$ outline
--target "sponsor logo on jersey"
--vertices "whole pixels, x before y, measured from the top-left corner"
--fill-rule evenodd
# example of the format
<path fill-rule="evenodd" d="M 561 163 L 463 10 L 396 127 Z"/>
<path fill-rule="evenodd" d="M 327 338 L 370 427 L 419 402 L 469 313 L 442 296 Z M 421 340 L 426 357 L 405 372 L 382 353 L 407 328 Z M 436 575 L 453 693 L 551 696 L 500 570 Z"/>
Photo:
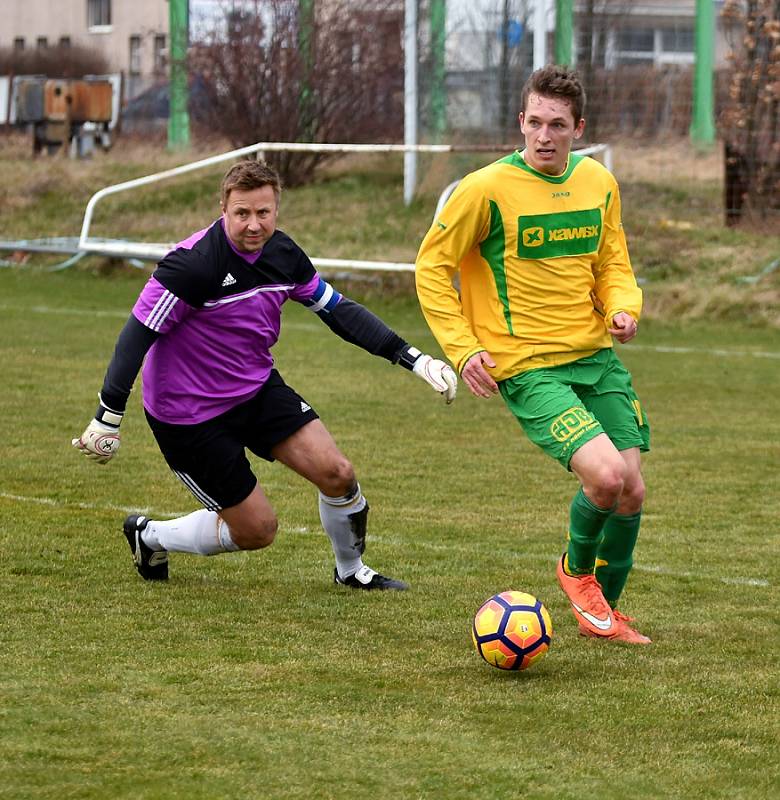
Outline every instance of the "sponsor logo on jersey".
<path fill-rule="evenodd" d="M 538 247 L 544 244 L 545 238 L 545 232 L 543 227 L 530 227 L 522 231 L 522 242 L 524 246 L 529 248 Z"/>
<path fill-rule="evenodd" d="M 227 273 L 222 283 L 222 287 L 226 287 L 237 283 L 236 279 L 232 275 L 231 273 Z"/>
<path fill-rule="evenodd" d="M 518 217 L 518 256 L 536 259 L 583 255 L 597 251 L 601 233 L 602 222 L 600 209 L 585 210 Z"/>

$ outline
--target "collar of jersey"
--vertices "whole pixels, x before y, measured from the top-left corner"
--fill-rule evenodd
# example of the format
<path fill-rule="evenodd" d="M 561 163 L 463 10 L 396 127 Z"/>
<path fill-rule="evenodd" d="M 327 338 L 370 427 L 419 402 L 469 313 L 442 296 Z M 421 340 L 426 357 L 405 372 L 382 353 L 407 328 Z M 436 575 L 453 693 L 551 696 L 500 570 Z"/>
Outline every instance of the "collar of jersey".
<path fill-rule="evenodd" d="M 524 170 L 541 179 L 549 183 L 558 184 L 565 182 L 570 176 L 577 165 L 584 157 L 570 152 L 566 170 L 560 176 L 551 176 L 536 170 L 526 162 L 520 151 L 516 151 L 500 161 L 506 163 Z"/>

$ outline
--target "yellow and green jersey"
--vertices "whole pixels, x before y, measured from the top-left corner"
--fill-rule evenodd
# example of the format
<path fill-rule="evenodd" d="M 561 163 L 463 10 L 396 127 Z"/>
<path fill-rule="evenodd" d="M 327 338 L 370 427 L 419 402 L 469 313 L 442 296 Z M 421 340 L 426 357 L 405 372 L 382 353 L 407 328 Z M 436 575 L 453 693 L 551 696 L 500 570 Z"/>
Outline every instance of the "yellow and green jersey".
<path fill-rule="evenodd" d="M 497 363 L 491 375 L 499 381 L 530 369 L 567 363 L 613 345 L 606 328 L 618 311 L 625 311 L 638 320 L 643 300 L 631 267 L 622 226 L 618 185 L 611 173 L 593 159 L 571 154 L 564 174 L 550 177 L 531 168 L 518 151 L 463 178 L 422 241 L 416 264 L 417 291 L 426 320 L 448 358 L 460 373 L 469 357 L 486 349 Z M 455 289 L 452 281 L 460 271 L 460 292 Z"/>

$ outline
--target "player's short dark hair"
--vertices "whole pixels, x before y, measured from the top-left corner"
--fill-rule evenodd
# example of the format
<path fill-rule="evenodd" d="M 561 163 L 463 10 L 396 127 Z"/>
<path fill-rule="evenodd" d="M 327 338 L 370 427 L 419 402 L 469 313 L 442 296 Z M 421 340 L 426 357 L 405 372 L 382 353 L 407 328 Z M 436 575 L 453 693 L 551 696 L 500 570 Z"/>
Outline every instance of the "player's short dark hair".
<path fill-rule="evenodd" d="M 586 94 L 577 71 L 564 66 L 554 65 L 548 65 L 533 72 L 523 87 L 521 95 L 521 109 L 525 114 L 530 93 L 549 98 L 558 98 L 568 101 L 571 107 L 574 118 L 575 126 L 583 118 L 586 100 Z"/>
<path fill-rule="evenodd" d="M 224 207 L 233 188 L 248 191 L 266 186 L 272 187 L 278 205 L 281 192 L 281 181 L 277 172 L 263 161 L 251 160 L 240 160 L 233 165 L 224 176 L 221 186 L 221 202 Z"/>

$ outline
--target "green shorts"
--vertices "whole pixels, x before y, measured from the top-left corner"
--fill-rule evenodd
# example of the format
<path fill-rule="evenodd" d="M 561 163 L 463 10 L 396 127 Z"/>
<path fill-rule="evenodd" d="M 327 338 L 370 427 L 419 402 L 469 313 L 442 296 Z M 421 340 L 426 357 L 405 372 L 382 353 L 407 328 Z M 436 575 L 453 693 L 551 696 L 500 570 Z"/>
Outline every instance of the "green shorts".
<path fill-rule="evenodd" d="M 568 469 L 571 457 L 578 448 L 601 433 L 606 433 L 617 449 L 624 450 L 637 447 L 644 452 L 649 450 L 650 428 L 637 396 L 632 387 L 631 376 L 612 349 L 606 348 L 592 355 L 560 366 L 530 370 L 499 383 L 500 392 L 510 410 L 518 420 L 531 441 Z"/>

